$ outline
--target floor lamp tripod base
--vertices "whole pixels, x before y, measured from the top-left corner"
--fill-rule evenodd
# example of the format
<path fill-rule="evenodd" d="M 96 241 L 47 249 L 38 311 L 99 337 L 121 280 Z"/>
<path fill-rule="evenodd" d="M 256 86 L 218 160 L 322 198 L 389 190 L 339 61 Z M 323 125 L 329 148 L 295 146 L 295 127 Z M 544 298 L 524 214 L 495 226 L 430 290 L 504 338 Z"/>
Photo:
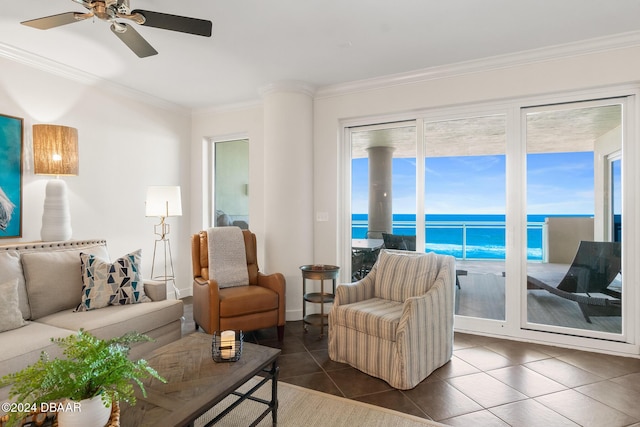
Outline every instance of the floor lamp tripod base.
<path fill-rule="evenodd" d="M 151 279 L 154 280 L 163 281 L 165 285 L 169 282 L 171 282 L 175 295 L 176 300 L 180 298 L 180 294 L 175 281 L 175 276 L 172 258 L 170 241 L 165 233 L 160 239 L 155 240 L 154 246 L 151 275 Z M 163 274 L 155 275 L 156 256 L 159 245 L 164 255 Z"/>

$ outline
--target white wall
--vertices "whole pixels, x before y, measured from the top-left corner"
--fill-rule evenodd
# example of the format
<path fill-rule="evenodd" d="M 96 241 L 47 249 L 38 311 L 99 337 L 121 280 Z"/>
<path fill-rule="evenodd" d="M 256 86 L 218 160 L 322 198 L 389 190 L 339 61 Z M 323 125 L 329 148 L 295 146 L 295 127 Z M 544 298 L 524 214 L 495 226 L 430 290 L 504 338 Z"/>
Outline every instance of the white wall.
<path fill-rule="evenodd" d="M 123 96 L 114 91 L 47 73 L 19 63 L 0 58 L 0 113 L 24 118 L 23 210 L 22 239 L 0 239 L 0 243 L 39 241 L 45 184 L 49 177 L 33 175 L 31 125 L 38 123 L 54 123 L 78 128 L 79 138 L 79 176 L 64 178 L 68 185 L 73 239 L 106 238 L 112 259 L 139 248 L 143 249 L 143 270 L 148 278 L 150 272 L 154 238 L 153 227 L 158 218 L 146 218 L 144 205 L 147 185 L 182 185 L 184 217 L 170 218 L 172 247 L 178 288 L 191 289 L 188 229 L 190 196 L 189 191 L 189 137 L 191 130 L 190 116 L 183 110 Z"/>

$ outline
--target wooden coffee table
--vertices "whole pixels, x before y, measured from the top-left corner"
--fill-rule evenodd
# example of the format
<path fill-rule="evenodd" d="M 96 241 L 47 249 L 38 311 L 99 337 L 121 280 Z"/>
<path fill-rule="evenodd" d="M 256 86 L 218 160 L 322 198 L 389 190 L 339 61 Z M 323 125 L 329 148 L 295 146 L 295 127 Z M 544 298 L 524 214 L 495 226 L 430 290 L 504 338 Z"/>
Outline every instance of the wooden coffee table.
<path fill-rule="evenodd" d="M 266 404 L 266 409 L 252 425 L 256 424 L 271 411 L 273 424 L 277 424 L 277 380 L 278 372 L 277 359 L 281 350 L 244 342 L 241 358 L 235 362 L 214 362 L 212 358 L 212 335 L 196 332 L 157 349 L 144 358 L 167 380 L 166 385 L 155 379 L 144 381 L 147 392 L 146 399 L 136 390 L 137 404 L 132 407 L 125 403 L 121 405 L 121 425 L 129 427 L 193 426 L 194 421 L 230 394 L 239 398 L 214 420 L 220 418 L 247 399 Z M 262 400 L 251 395 L 256 389 L 271 380 L 272 394 L 271 401 Z M 236 392 L 236 389 L 258 374 L 262 374 L 262 381 L 245 394 Z"/>

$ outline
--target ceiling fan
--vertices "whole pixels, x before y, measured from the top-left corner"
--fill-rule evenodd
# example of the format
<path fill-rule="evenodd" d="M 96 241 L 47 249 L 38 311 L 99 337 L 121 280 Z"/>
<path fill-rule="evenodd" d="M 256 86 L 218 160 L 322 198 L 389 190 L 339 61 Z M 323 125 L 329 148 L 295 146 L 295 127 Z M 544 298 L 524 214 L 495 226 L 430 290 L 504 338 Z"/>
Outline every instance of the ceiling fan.
<path fill-rule="evenodd" d="M 132 10 L 129 5 L 129 0 L 72 0 L 88 9 L 87 13 L 69 12 L 21 22 L 21 24 L 35 28 L 44 30 L 96 17 L 111 24 L 111 31 L 131 49 L 140 58 L 151 56 L 158 53 L 133 27 L 122 21 L 128 20 L 136 24 L 163 29 L 208 37 L 212 35 L 212 25 L 211 21 L 138 9 Z"/>

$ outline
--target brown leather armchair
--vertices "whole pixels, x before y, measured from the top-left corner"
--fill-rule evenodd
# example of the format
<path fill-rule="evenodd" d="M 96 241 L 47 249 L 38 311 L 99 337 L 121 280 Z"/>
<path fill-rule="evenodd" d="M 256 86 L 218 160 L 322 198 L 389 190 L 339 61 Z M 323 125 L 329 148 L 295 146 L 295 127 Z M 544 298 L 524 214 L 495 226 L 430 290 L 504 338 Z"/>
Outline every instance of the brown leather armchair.
<path fill-rule="evenodd" d="M 285 277 L 279 273 L 267 275 L 259 272 L 257 261 L 256 238 L 254 234 L 248 230 L 242 230 L 244 239 L 249 277 L 249 286 L 242 286 L 219 289 L 217 281 L 209 278 L 208 257 L 208 236 L 206 230 L 192 236 L 193 290 L 193 314 L 196 328 L 201 327 L 207 334 L 212 334 L 216 331 L 231 330 L 238 330 L 249 331 L 277 326 L 278 341 L 283 340 L 285 321 Z"/>

